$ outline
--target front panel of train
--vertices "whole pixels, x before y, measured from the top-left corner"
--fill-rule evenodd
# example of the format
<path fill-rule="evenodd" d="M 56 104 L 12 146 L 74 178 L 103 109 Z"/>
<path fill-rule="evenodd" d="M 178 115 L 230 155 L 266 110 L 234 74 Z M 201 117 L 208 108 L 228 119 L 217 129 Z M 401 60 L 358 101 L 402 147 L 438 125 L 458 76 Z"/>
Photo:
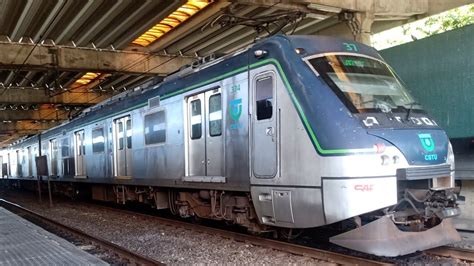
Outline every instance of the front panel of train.
<path fill-rule="evenodd" d="M 459 236 L 450 223 L 450 218 L 460 214 L 457 206 L 458 192 L 454 186 L 454 156 L 447 135 L 410 95 L 403 84 L 390 67 L 379 58 L 357 52 L 353 50 L 345 52 L 329 52 L 307 56 L 304 60 L 314 72 L 318 79 L 322 80 L 347 108 L 348 117 L 359 124 L 368 139 L 374 142 L 373 150 L 350 151 L 346 154 L 334 155 L 333 158 L 343 156 L 346 164 L 338 167 L 347 167 L 347 175 L 367 176 L 353 179 L 343 177 L 339 180 L 329 179 L 323 186 L 325 214 L 327 220 L 332 221 L 355 217 L 358 225 L 356 229 L 332 238 L 331 242 L 354 249 L 379 255 L 392 256 L 402 255 L 424 249 L 459 241 Z M 362 214 L 377 203 L 390 202 L 392 206 Z M 355 166 L 350 163 L 351 156 L 355 159 L 365 155 L 366 162 Z M 397 184 L 388 185 L 395 179 Z"/>

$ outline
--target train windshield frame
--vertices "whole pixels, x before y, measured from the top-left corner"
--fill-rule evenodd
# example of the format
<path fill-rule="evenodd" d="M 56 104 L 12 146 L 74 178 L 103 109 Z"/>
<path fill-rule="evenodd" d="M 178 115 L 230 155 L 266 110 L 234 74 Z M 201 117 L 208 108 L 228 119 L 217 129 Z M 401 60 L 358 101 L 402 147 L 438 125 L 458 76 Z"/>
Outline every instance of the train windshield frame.
<path fill-rule="evenodd" d="M 407 90 L 403 83 L 386 63 L 378 59 L 359 54 L 343 53 L 327 53 L 306 58 L 305 60 L 318 76 L 322 78 L 336 94 L 353 113 L 396 112 L 405 112 L 410 109 L 418 112 L 422 112 L 421 106 L 417 103 Z"/>

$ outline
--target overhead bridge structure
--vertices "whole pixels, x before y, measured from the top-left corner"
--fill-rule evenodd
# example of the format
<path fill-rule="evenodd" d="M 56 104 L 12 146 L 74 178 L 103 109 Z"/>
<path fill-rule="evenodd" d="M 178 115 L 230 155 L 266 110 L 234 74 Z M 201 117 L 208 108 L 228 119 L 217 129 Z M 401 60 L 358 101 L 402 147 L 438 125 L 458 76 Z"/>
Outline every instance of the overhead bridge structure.
<path fill-rule="evenodd" d="M 375 0 L 314 0 L 292 1 L 262 0 L 251 1 L 247 0 L 220 1 L 204 0 L 136 0 L 2 0 L 0 4 L 0 148 L 22 137 L 37 133 L 61 123 L 86 108 L 124 91 L 140 89 L 159 82 L 167 75 L 202 57 L 214 54 L 230 53 L 249 44 L 275 30 L 287 34 L 325 35 L 342 36 L 369 44 L 371 34 L 471 2 L 467 0 L 444 1 L 440 0 L 395 1 Z M 263 23 L 279 18 L 279 24 Z"/>

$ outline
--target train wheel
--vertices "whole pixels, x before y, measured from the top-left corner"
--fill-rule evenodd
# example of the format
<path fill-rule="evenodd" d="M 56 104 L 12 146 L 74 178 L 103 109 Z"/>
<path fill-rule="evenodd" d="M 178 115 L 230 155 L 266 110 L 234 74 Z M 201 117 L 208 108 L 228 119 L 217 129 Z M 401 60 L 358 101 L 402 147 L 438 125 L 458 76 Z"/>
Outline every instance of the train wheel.
<path fill-rule="evenodd" d="M 169 207 L 170 211 L 173 215 L 178 215 L 178 206 L 176 205 L 177 197 L 177 193 L 175 190 L 171 189 L 168 192 Z"/>

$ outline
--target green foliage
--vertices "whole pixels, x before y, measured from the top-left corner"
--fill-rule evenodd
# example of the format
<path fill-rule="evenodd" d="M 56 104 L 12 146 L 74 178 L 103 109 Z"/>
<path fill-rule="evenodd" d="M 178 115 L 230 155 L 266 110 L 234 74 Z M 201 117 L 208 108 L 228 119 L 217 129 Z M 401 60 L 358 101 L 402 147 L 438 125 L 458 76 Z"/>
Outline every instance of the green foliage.
<path fill-rule="evenodd" d="M 386 49 L 386 48 L 421 39 L 447 31 L 474 24 L 474 4 L 470 4 L 468 5 L 462 6 L 436 15 L 416 21 L 373 35 L 372 45 L 378 49 Z"/>
<path fill-rule="evenodd" d="M 417 27 L 417 31 L 418 30 L 429 36 L 440 33 L 450 30 L 460 28 L 474 23 L 474 4 L 472 4 L 464 11 L 458 8 L 451 10 L 440 16 L 436 16 L 428 18 L 424 24 L 427 26 L 423 28 Z"/>

